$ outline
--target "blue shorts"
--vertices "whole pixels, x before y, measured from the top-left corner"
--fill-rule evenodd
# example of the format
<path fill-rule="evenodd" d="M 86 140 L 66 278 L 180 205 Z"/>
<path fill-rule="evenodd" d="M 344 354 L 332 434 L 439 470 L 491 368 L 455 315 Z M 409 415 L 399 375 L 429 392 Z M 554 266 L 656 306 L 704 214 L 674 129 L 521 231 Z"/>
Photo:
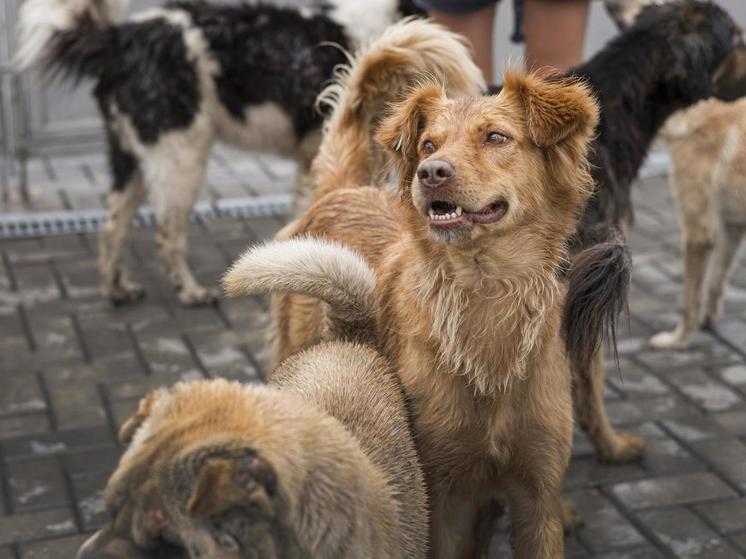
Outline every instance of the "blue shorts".
<path fill-rule="evenodd" d="M 433 11 L 437 11 L 450 14 L 462 14 L 480 10 L 496 4 L 500 1 L 498 0 L 413 0 L 413 3 L 419 8 L 428 12 Z M 524 11 L 523 4 L 524 0 L 514 0 L 514 26 L 513 33 L 510 38 L 512 42 L 517 43 L 523 42 L 524 36 L 522 31 L 523 11 Z"/>
<path fill-rule="evenodd" d="M 500 0 L 413 0 L 415 5 L 420 8 L 427 11 L 437 11 L 452 14 L 459 14 L 477 11 L 498 3 Z"/>

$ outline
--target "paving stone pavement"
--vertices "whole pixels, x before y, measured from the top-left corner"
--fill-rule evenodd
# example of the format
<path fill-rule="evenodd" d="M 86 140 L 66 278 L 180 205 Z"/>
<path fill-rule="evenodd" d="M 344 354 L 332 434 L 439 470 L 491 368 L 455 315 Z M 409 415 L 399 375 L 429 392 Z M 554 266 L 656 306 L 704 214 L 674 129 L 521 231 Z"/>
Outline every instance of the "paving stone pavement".
<path fill-rule="evenodd" d="M 73 210 L 93 210 L 105 208 L 110 181 L 107 159 L 104 153 L 94 152 L 76 156 L 48 156 L 31 159 L 28 163 L 28 186 L 31 202 L 30 208 L 24 205 L 17 187 L 18 178 L 10 177 L 10 199 L 6 202 L 0 202 L 0 210 L 11 212 L 43 211 L 50 212 Z M 252 197 L 289 191 L 294 175 L 294 165 L 289 161 L 242 151 L 219 144 L 213 151 L 204 186 L 200 192 L 199 201 L 212 202 L 221 199 L 243 197 Z"/>
<path fill-rule="evenodd" d="M 127 246 L 127 258 L 149 294 L 144 302 L 125 308 L 113 308 L 97 294 L 95 236 L 86 235 L 0 241 L 0 552 L 0 559 L 72 558 L 84 537 L 107 519 L 101 491 L 122 450 L 115 437 L 117 428 L 149 389 L 183 379 L 222 376 L 259 383 L 265 363 L 262 329 L 266 321 L 266 307 L 260 299 L 222 301 L 217 307 L 181 309 L 156 260 L 152 229 L 137 229 Z M 727 293 L 726 318 L 715 333 L 701 333 L 690 351 L 658 352 L 645 348 L 645 340 L 660 328 L 675 324 L 682 278 L 677 224 L 665 178 L 648 178 L 635 191 L 637 219 L 630 236 L 636 266 L 631 290 L 629 327 L 622 325 L 620 372 L 609 363 L 607 406 L 615 425 L 642 435 L 648 443 L 642 462 L 619 466 L 598 464 L 585 437 L 578 435 L 566 481 L 566 496 L 574 502 L 583 524 L 567 541 L 567 556 L 579 559 L 733 558 L 746 556 L 746 257 L 738 265 Z M 199 279 L 213 285 L 230 262 L 249 244 L 269 236 L 283 224 L 277 219 L 193 223 L 190 234 L 190 259 Z M 229 158 L 212 168 L 238 183 L 266 189 L 291 184 L 287 163 L 253 158 L 233 165 Z M 500 532 L 493 543 L 492 558 L 509 556 L 506 535 Z M 81 160 L 72 158 L 53 172 L 59 181 L 64 169 L 80 169 Z M 87 185 L 98 193 L 104 187 Z"/>

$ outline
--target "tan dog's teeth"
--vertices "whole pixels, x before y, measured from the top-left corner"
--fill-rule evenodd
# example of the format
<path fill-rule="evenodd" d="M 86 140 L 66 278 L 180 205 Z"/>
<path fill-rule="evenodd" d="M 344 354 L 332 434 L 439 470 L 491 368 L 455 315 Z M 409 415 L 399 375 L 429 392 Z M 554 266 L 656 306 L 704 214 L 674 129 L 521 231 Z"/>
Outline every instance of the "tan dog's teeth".
<path fill-rule="evenodd" d="M 430 209 L 429 212 L 429 216 L 431 219 L 435 219 L 436 217 L 436 215 L 433 209 Z"/>
<path fill-rule="evenodd" d="M 463 209 L 462 211 L 462 207 L 458 206 L 457 207 L 455 213 L 456 216 L 461 216 Z"/>

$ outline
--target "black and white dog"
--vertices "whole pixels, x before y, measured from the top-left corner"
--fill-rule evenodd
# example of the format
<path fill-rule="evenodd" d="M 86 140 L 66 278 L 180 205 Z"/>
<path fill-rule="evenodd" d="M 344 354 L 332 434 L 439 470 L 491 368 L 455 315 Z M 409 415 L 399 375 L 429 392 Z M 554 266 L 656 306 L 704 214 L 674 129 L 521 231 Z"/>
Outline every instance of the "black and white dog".
<path fill-rule="evenodd" d="M 96 80 L 94 92 L 106 127 L 113 184 L 109 204 L 109 217 L 100 235 L 99 268 L 103 293 L 116 304 L 141 299 L 144 290 L 129 278 L 119 259 L 123 242 L 138 207 L 148 196 L 157 217 L 159 254 L 183 304 L 192 305 L 214 301 L 217 293 L 198 284 L 187 264 L 187 228 L 213 143 L 219 140 L 249 150 L 268 151 L 297 159 L 299 183 L 303 185 L 320 138 L 321 117 L 313 107 L 317 96 L 333 75 L 334 68 L 346 61 L 345 54 L 331 43 L 350 51 L 381 32 L 408 9 L 394 0 L 305 0 L 300 7 L 284 7 L 261 4 L 212 5 L 200 0 L 171 2 L 160 8 L 147 10 L 115 24 L 123 0 L 25 0 L 20 13 L 21 46 L 16 59 L 22 68 L 39 63 L 47 72 L 77 81 L 86 76 Z"/>

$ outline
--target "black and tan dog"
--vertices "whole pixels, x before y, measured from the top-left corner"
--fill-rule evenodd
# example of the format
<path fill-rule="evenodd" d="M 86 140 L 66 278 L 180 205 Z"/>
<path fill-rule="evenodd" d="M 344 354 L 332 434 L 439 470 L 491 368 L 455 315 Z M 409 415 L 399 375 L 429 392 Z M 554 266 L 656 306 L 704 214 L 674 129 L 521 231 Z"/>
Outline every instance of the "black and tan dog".
<path fill-rule="evenodd" d="M 671 114 L 710 96 L 729 98 L 746 93 L 746 59 L 742 31 L 725 10 L 713 3 L 696 0 L 674 0 L 667 3 L 644 6 L 645 0 L 617 0 L 617 14 L 635 21 L 618 21 L 625 28 L 622 34 L 586 63 L 571 71 L 572 76 L 582 77 L 592 86 L 600 102 L 601 110 L 597 136 L 591 148 L 591 161 L 596 190 L 585 211 L 571 247 L 573 261 L 564 327 L 570 355 L 575 356 L 576 381 L 574 387 L 576 400 L 592 404 L 577 407 L 576 421 L 588 434 L 600 457 L 614 462 L 635 458 L 642 449 L 642 442 L 634 436 L 619 437 L 599 410 L 603 409 L 603 368 L 599 337 L 587 336 L 588 332 L 613 331 L 617 313 L 626 305 L 626 291 L 632 264 L 625 243 L 626 232 L 632 220 L 631 186 L 659 129 Z M 585 265 L 589 258 L 596 263 L 591 270 Z"/>

